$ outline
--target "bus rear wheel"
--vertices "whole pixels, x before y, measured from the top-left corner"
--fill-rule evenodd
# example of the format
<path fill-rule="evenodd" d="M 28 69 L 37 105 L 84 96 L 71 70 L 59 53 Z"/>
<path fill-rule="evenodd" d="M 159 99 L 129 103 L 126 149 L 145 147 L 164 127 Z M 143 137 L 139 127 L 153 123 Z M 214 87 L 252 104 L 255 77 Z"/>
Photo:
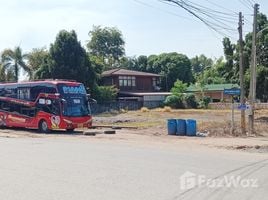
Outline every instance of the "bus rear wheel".
<path fill-rule="evenodd" d="M 49 133 L 50 131 L 48 127 L 48 125 L 46 121 L 45 120 L 41 120 L 39 123 L 39 131 L 43 133 Z"/>

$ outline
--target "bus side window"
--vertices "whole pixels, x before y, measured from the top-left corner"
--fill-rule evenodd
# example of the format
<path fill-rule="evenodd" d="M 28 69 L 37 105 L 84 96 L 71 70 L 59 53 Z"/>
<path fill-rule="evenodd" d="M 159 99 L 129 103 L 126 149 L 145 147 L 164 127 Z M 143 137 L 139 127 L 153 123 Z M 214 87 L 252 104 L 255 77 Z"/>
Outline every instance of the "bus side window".
<path fill-rule="evenodd" d="M 18 98 L 21 99 L 26 100 L 30 100 L 30 88 L 18 88 Z"/>
<path fill-rule="evenodd" d="M 5 111 L 9 111 L 10 109 L 9 103 L 8 103 L 4 101 L 0 101 L 0 109 Z"/>
<path fill-rule="evenodd" d="M 20 114 L 30 117 L 34 117 L 36 113 L 36 108 L 35 107 L 31 107 L 21 106 L 20 109 Z"/>

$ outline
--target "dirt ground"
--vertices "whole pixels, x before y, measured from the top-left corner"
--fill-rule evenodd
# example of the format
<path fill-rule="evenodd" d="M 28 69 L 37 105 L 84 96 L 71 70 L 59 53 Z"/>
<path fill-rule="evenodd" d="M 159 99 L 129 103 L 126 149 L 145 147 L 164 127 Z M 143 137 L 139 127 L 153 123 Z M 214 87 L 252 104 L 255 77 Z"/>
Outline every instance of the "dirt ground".
<path fill-rule="evenodd" d="M 207 133 L 211 137 L 226 137 L 241 136 L 240 129 L 240 112 L 235 110 L 235 134 L 230 136 L 231 118 L 231 110 L 196 110 L 192 109 L 184 110 L 168 110 L 168 112 L 163 109 L 154 109 L 152 110 L 146 110 L 145 112 L 139 111 L 132 111 L 120 113 L 112 114 L 108 113 L 95 116 L 93 125 L 99 125 L 122 126 L 129 126 L 138 128 L 143 130 L 141 134 L 158 135 L 166 135 L 167 133 L 166 122 L 167 124 L 167 119 L 195 119 L 197 122 L 197 128 L 199 132 Z M 268 136 L 268 110 L 257 110 L 255 116 L 255 128 L 257 136 Z"/>
<path fill-rule="evenodd" d="M 146 110 L 146 112 L 138 111 L 124 111 L 120 113 L 107 113 L 95 116 L 93 124 L 95 126 L 101 126 L 106 125 L 112 127 L 126 127 L 121 129 L 116 129 L 116 134 L 107 135 L 102 133 L 105 130 L 112 130 L 109 128 L 100 128 L 87 130 L 97 134 L 93 137 L 83 135 L 84 130 L 76 130 L 74 133 L 68 134 L 64 131 L 56 131 L 49 134 L 40 134 L 35 130 L 15 129 L 11 128 L 7 129 L 0 129 L 0 138 L 28 138 L 26 137 L 35 138 L 52 138 L 59 139 L 62 137 L 73 139 L 77 138 L 106 141 L 114 140 L 118 140 L 137 145 L 156 145 L 171 148 L 183 146 L 187 148 L 194 148 L 199 146 L 232 150 L 237 150 L 258 153 L 268 153 L 268 110 L 260 110 L 256 112 L 256 135 L 250 136 L 246 135 L 242 137 L 239 132 L 240 114 L 238 111 L 235 112 L 236 126 L 235 136 L 230 135 L 230 124 L 231 112 L 227 110 L 173 110 L 156 109 L 152 110 Z M 196 119 L 198 132 L 206 133 L 206 137 L 168 136 L 166 124 L 169 118 L 182 119 Z"/>

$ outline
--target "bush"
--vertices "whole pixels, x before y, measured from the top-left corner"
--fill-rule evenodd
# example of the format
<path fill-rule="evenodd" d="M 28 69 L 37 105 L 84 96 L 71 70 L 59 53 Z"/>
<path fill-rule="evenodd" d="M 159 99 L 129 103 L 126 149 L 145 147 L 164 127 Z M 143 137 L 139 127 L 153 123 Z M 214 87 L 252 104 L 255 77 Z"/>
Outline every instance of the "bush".
<path fill-rule="evenodd" d="M 188 108 L 197 108 L 197 104 L 198 105 L 194 94 L 186 94 L 184 98 Z"/>
<path fill-rule="evenodd" d="M 176 94 L 178 95 L 173 95 L 167 96 L 164 103 L 166 106 L 170 106 L 172 108 L 182 108 L 184 107 L 183 102 L 183 95 L 181 94 Z"/>
<path fill-rule="evenodd" d="M 117 89 L 113 86 L 96 86 L 96 87 L 92 93 L 93 94 L 93 98 L 95 98 L 99 104 L 100 103 L 114 101 L 116 99 L 117 95 L 118 89 Z"/>
<path fill-rule="evenodd" d="M 187 84 L 182 82 L 183 81 L 178 80 L 173 84 L 175 85 L 171 88 L 171 92 L 173 95 L 177 95 L 183 93 L 187 90 Z"/>
<path fill-rule="evenodd" d="M 204 97 L 200 100 L 199 105 L 200 108 L 204 108 L 207 109 L 208 108 L 208 104 L 211 102 L 211 98 L 206 96 Z"/>

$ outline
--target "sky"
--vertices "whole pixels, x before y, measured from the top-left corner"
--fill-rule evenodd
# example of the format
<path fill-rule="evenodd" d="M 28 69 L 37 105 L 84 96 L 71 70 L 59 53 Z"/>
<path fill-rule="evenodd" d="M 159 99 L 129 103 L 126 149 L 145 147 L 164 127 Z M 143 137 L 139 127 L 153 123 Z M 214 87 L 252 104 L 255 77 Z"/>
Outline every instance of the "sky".
<path fill-rule="evenodd" d="M 222 40 L 223 36 L 209 29 L 206 25 L 184 10 L 178 7 L 165 4 L 157 0 L 55 0 L 0 0 L 0 51 L 17 46 L 20 46 L 26 54 L 34 48 L 49 47 L 55 40 L 56 36 L 59 31 L 64 29 L 68 31 L 75 30 L 82 45 L 85 45 L 90 38 L 88 34 L 94 25 L 98 25 L 110 27 L 116 27 L 122 32 L 125 42 L 126 56 L 133 56 L 159 54 L 165 52 L 176 52 L 186 54 L 189 58 L 202 54 L 212 58 L 217 58 L 223 55 Z M 244 34 L 252 30 L 252 20 L 253 8 L 250 7 L 249 2 L 257 2 L 254 0 L 190 0 L 193 2 L 222 12 L 231 13 L 238 13 L 240 10 L 244 15 L 245 19 Z M 268 0 L 259 0 L 260 8 L 260 12 L 268 15 Z M 238 38 L 238 34 L 236 30 L 228 34 L 234 43 Z M 231 25 L 233 29 L 237 29 L 237 22 L 233 22 Z"/>

